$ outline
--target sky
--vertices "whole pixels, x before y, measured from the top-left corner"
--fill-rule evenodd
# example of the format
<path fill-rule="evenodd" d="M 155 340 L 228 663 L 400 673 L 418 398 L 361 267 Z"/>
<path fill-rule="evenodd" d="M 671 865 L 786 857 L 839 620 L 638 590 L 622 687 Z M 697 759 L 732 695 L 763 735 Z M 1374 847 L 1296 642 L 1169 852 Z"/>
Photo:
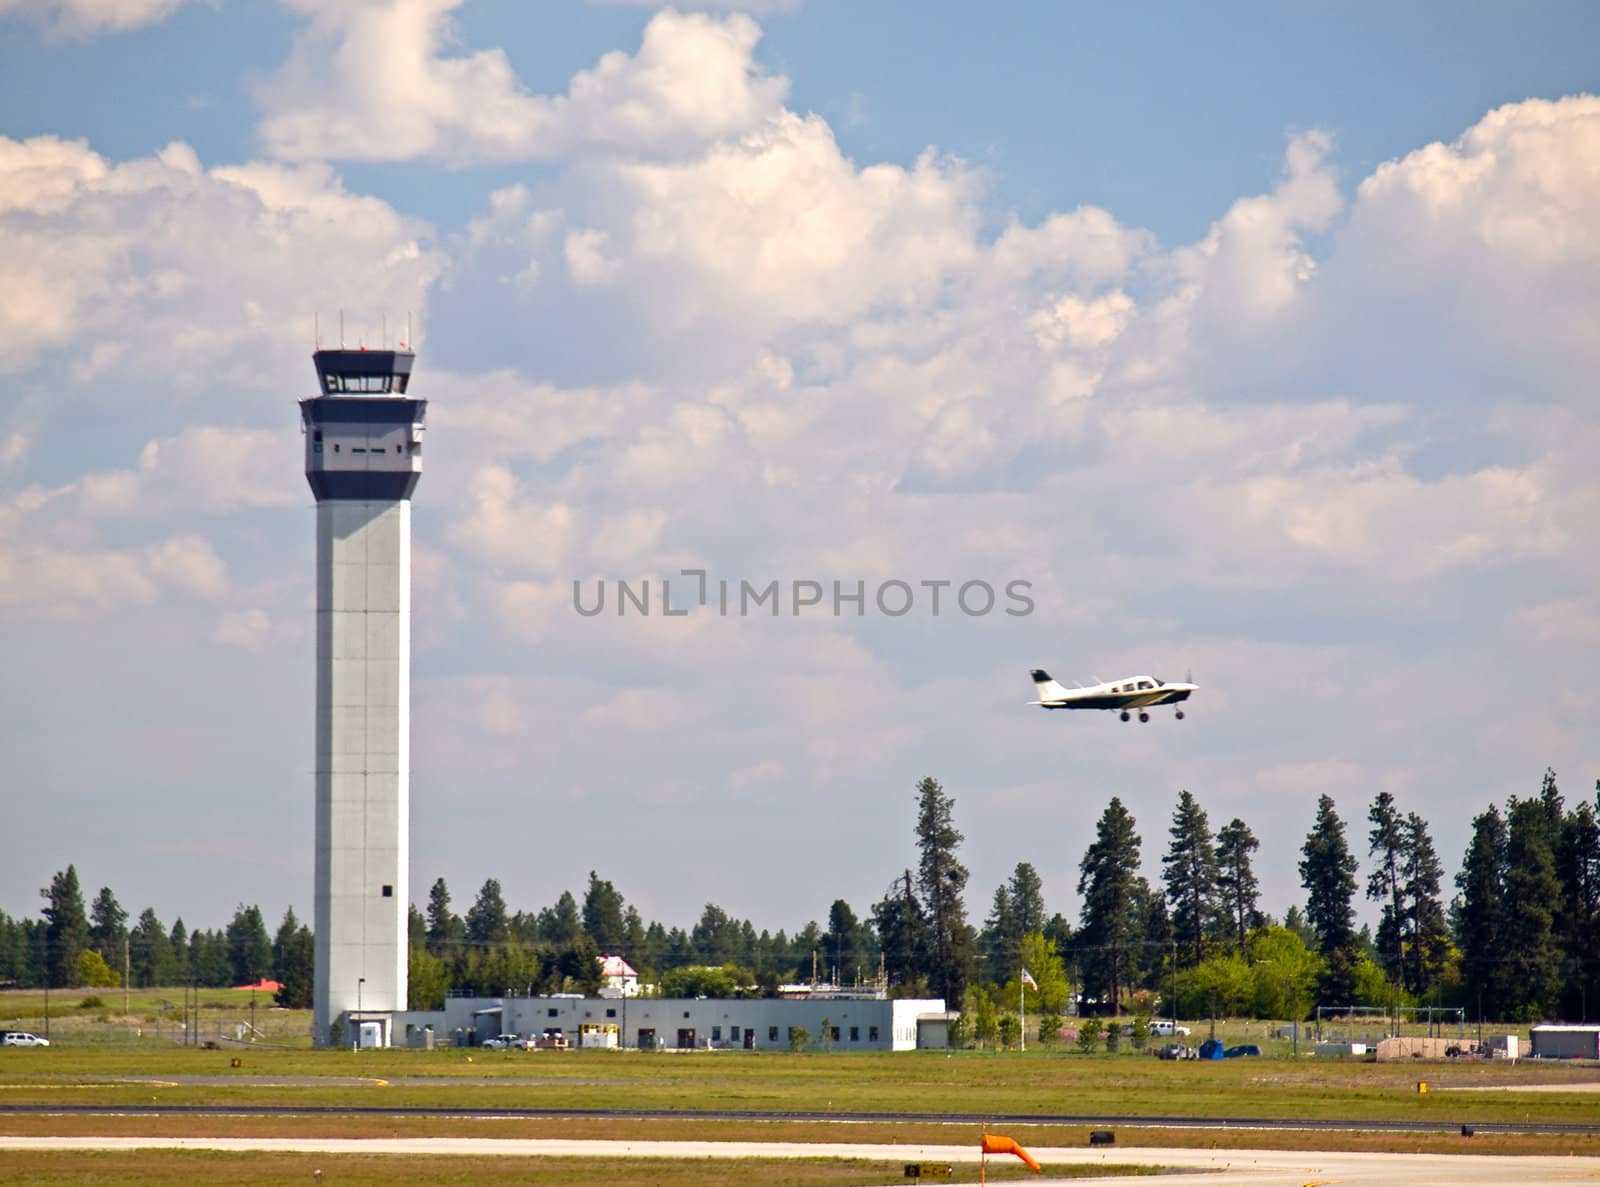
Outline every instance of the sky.
<path fill-rule="evenodd" d="M 312 337 L 376 346 L 412 334 L 415 394 L 430 400 L 425 470 L 414 504 L 412 899 L 444 876 L 461 911 L 492 876 L 514 909 L 539 910 L 598 870 L 649 918 L 689 927 L 706 903 L 792 933 L 843 896 L 861 915 L 914 860 L 915 783 L 933 774 L 954 798 L 974 922 L 1019 860 L 1037 866 L 1050 908 L 1078 917 L 1077 867 L 1112 794 L 1135 814 L 1153 882 L 1181 788 L 1220 826 L 1239 816 L 1255 830 L 1265 910 L 1303 901 L 1296 865 L 1320 795 L 1333 796 L 1359 858 L 1377 792 L 1426 817 L 1452 876 L 1476 814 L 1556 772 L 1570 802 L 1591 796 L 1600 770 L 1597 712 L 1600 314 L 1600 12 L 1593 5 L 1227 6 L 769 1 L 676 8 L 573 0 L 0 0 L 0 911 L 35 915 L 52 874 L 74 862 L 87 889 L 110 885 L 126 908 L 218 927 L 241 902 L 311 914 L 314 519 L 294 401 L 313 394 Z M 1184 721 L 1030 709 L 1035 666 L 1072 684 L 1142 672 L 1201 684 Z M 620 581 L 652 588 L 651 614 L 616 613 Z M 774 581 L 784 602 L 739 613 L 739 589 Z"/>

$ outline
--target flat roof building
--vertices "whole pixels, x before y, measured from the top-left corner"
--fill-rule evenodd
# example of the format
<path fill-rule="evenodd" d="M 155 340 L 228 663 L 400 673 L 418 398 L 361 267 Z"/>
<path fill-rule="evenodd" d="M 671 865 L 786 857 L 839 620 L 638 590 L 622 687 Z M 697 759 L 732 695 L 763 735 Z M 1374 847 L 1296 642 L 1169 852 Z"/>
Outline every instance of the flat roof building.
<path fill-rule="evenodd" d="M 790 999 L 692 999 L 564 996 L 447 999 L 444 1010 L 395 1012 L 388 1027 L 395 1046 L 424 1046 L 432 1042 L 473 1046 L 497 1035 L 514 1033 L 534 1037 L 558 1029 L 575 1044 L 582 1026 L 615 1024 L 620 1047 L 650 1050 L 789 1050 L 798 1045 L 806 1049 L 902 1051 L 946 1046 L 947 1020 L 944 999 L 834 998 Z"/>

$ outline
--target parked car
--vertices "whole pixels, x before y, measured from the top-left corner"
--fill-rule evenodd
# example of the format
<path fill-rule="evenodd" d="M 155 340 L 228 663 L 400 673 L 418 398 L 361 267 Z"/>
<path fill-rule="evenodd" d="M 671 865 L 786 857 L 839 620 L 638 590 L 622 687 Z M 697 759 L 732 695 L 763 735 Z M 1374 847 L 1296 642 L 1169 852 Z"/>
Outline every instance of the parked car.
<path fill-rule="evenodd" d="M 1191 1034 L 1190 1028 L 1180 1024 L 1175 1025 L 1171 1019 L 1152 1018 L 1150 1024 L 1150 1034 L 1163 1037 L 1186 1036 Z"/>
<path fill-rule="evenodd" d="M 519 1035 L 512 1033 L 498 1035 L 483 1042 L 484 1047 L 492 1049 L 502 1049 L 533 1050 L 535 1046 L 533 1039 L 525 1039 Z"/>
<path fill-rule="evenodd" d="M 5 1032 L 0 1041 L 0 1046 L 15 1047 L 47 1047 L 51 1045 L 49 1040 L 28 1032 Z"/>
<path fill-rule="evenodd" d="M 1194 1048 L 1178 1042 L 1172 1042 L 1156 1050 L 1157 1057 L 1164 1060 L 1180 1060 L 1197 1058 L 1197 1053 Z"/>
<path fill-rule="evenodd" d="M 1242 1044 L 1227 1048 L 1224 1052 L 1224 1058 L 1248 1057 L 1261 1056 L 1261 1050 L 1259 1046 L 1254 1044 Z"/>

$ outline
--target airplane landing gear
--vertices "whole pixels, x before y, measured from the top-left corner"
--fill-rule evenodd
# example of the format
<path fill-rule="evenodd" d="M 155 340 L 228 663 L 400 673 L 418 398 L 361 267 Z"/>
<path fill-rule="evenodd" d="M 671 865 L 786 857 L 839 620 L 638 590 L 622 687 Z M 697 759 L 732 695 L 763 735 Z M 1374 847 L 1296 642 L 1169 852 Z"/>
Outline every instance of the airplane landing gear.
<path fill-rule="evenodd" d="M 1120 719 L 1124 722 L 1128 722 L 1130 719 L 1129 711 L 1123 710 L 1120 715 Z"/>
<path fill-rule="evenodd" d="M 1175 712 L 1176 719 L 1183 720 L 1185 716 L 1184 711 L 1178 708 Z"/>
<path fill-rule="evenodd" d="M 1141 722 L 1147 722 L 1150 720 L 1148 712 L 1140 711 L 1138 716 Z"/>

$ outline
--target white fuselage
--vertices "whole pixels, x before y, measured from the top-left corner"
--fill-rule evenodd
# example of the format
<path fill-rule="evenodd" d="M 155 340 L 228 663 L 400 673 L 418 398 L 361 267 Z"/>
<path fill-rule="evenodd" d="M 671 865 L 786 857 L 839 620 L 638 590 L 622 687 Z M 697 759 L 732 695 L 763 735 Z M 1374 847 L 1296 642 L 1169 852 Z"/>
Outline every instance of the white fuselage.
<path fill-rule="evenodd" d="M 1163 682 L 1147 675 L 1132 676 L 1088 686 L 1068 688 L 1053 679 L 1041 668 L 1031 672 L 1040 699 L 1029 703 L 1049 709 L 1105 709 L 1122 711 L 1125 719 L 1129 710 L 1145 710 L 1152 706 L 1182 703 L 1197 690 L 1197 685 L 1187 682 Z"/>
<path fill-rule="evenodd" d="M 409 833 L 410 500 L 328 499 L 317 504 L 315 807 L 315 976 L 313 1038 L 319 1046 L 332 1041 L 332 1024 L 346 1013 L 403 1010 L 407 1007 L 407 941 Z"/>

